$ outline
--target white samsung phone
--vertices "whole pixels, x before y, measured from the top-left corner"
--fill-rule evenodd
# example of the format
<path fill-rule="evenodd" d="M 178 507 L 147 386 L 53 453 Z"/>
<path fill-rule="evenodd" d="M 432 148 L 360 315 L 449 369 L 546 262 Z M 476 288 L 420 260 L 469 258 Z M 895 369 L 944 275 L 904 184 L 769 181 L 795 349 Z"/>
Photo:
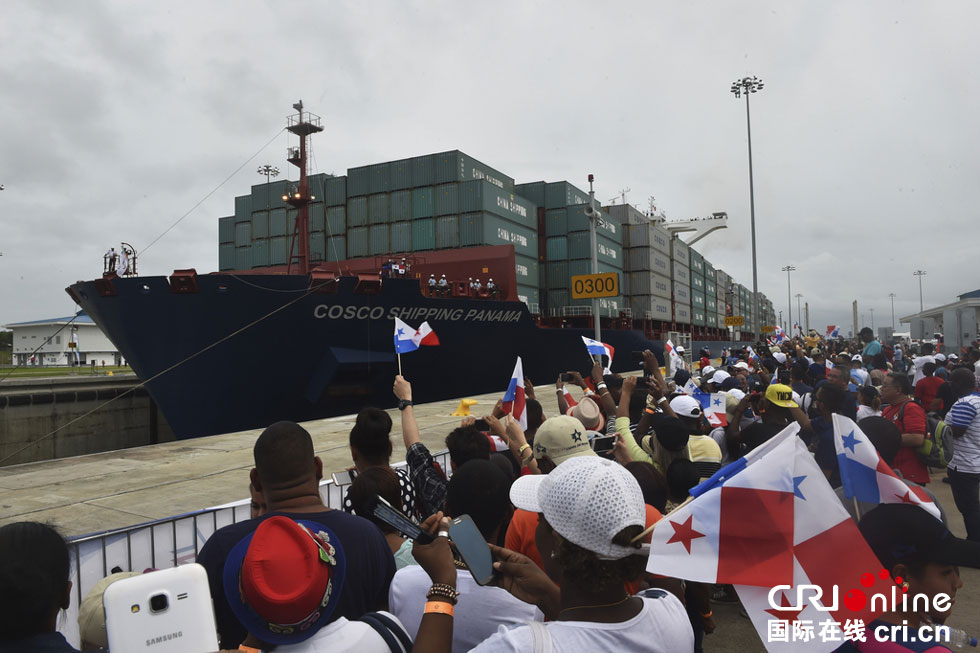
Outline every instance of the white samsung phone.
<path fill-rule="evenodd" d="M 219 650 L 213 606 L 205 569 L 200 564 L 189 564 L 173 568 L 156 571 L 114 582 L 106 590 L 103 596 L 108 643 L 111 651 L 131 652 L 146 651 L 153 653 L 205 653 Z"/>

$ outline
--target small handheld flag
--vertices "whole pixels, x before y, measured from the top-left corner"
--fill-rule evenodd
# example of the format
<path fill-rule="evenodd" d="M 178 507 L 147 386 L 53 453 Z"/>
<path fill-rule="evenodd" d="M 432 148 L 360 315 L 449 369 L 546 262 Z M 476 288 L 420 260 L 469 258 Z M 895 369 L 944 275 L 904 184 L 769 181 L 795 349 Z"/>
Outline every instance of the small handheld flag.
<path fill-rule="evenodd" d="M 507 389 L 503 398 L 502 409 L 504 413 L 512 416 L 521 426 L 523 430 L 527 429 L 526 401 L 524 385 L 524 377 L 521 358 L 518 358 Z"/>
<path fill-rule="evenodd" d="M 582 339 L 586 346 L 587 350 L 591 355 L 600 357 L 604 355 L 608 357 L 608 364 L 605 366 L 604 373 L 609 374 L 610 372 L 614 354 L 614 348 L 610 345 L 582 336 Z"/>

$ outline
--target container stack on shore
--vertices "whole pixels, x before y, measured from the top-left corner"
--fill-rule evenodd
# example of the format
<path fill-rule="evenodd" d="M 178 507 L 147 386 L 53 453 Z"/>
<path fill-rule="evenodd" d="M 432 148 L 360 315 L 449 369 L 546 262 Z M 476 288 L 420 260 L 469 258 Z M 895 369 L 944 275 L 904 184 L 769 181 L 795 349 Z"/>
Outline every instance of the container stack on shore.
<path fill-rule="evenodd" d="M 439 252 L 440 261 L 458 251 L 461 260 L 469 261 L 468 248 L 505 245 L 514 247 L 514 275 L 494 282 L 513 285 L 502 296 L 518 298 L 545 321 L 592 314 L 592 300 L 571 298 L 570 277 L 592 272 L 588 208 L 589 194 L 567 181 L 515 183 L 515 179 L 457 150 L 347 169 L 347 175 L 310 174 L 309 247 L 311 265 L 344 261 L 345 269 L 367 269 L 387 257 L 412 256 L 423 260 L 425 252 Z M 597 228 L 598 271 L 619 274 L 621 296 L 600 299 L 600 316 L 640 321 L 656 337 L 669 331 L 690 332 L 696 339 L 739 339 L 751 325 L 751 292 L 669 231 L 662 217 L 647 215 L 629 205 L 601 206 L 602 218 Z M 295 191 L 296 181 L 280 180 L 253 185 L 250 194 L 236 198 L 234 215 L 218 219 L 219 270 L 282 269 L 289 261 L 297 212 L 281 198 Z M 761 324 L 775 323 L 771 302 L 759 293 Z M 728 330 L 725 315 L 743 315 L 746 326 Z M 473 260 L 475 275 L 490 270 Z M 492 269 L 510 271 L 502 258 Z"/>

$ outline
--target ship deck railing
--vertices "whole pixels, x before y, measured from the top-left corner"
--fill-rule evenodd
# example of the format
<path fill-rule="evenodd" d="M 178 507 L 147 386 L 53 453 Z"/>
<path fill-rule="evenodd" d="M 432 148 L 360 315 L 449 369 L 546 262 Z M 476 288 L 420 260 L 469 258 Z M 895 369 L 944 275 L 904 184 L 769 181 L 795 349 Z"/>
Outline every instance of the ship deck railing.
<path fill-rule="evenodd" d="M 113 568 L 118 567 L 125 571 L 168 568 L 195 562 L 200 549 L 213 533 L 224 526 L 250 519 L 250 499 L 246 498 L 235 502 L 113 530 L 77 536 L 69 539 L 72 571 L 71 575 L 73 596 L 65 618 L 59 629 L 72 644 L 79 646 L 78 610 L 83 598 L 98 581 L 110 574 Z M 338 485 L 330 479 L 320 482 L 320 493 L 325 505 L 332 509 L 341 509 L 344 496 L 349 485 Z M 451 472 L 448 449 L 431 454 L 448 476 Z M 391 466 L 403 469 L 407 464 L 403 461 Z"/>

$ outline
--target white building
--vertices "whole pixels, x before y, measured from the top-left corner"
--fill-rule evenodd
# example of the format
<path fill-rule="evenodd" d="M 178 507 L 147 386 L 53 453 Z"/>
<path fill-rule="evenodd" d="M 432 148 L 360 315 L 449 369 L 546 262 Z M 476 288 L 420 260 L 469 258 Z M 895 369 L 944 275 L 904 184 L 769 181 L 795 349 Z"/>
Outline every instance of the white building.
<path fill-rule="evenodd" d="M 934 333 L 942 333 L 947 350 L 954 353 L 963 347 L 969 347 L 980 335 L 980 290 L 975 290 L 959 296 L 956 302 L 928 309 L 912 315 L 899 318 L 902 324 L 910 324 L 911 338 L 916 339 L 931 339 Z"/>
<path fill-rule="evenodd" d="M 122 364 L 121 356 L 117 349 L 85 312 L 80 310 L 72 323 L 72 316 L 10 324 L 4 326 L 12 331 L 12 347 L 13 363 L 20 365 L 56 365 L 65 366 L 73 364 L 90 365 L 93 360 L 96 366 Z M 74 341 L 75 347 L 70 346 Z"/>

